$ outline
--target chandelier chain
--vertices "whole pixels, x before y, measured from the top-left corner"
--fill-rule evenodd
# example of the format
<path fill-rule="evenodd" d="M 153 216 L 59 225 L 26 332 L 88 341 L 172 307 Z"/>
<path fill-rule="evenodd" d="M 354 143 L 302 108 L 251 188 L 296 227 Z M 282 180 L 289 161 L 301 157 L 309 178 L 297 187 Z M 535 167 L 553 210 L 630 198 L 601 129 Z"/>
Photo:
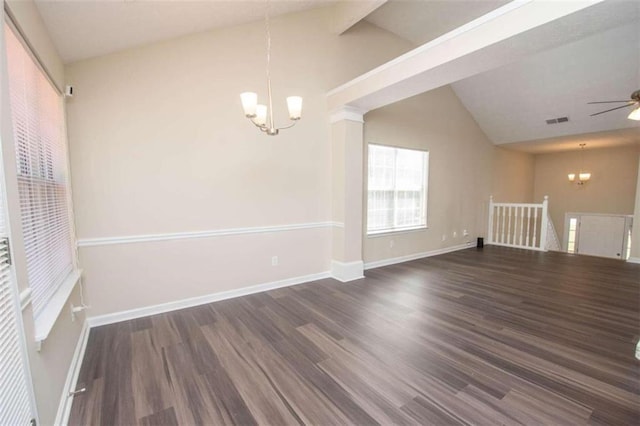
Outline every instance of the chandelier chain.
<path fill-rule="evenodd" d="M 269 126 L 272 130 L 274 128 L 273 115 L 273 106 L 272 97 L 271 82 L 270 71 L 271 49 L 271 42 L 270 19 L 270 10 L 271 4 L 270 0 L 267 0 L 266 5 L 265 15 L 266 39 L 267 48 L 266 61 L 267 66 L 266 69 L 267 77 L 268 103 L 269 101 L 268 112 Z"/>

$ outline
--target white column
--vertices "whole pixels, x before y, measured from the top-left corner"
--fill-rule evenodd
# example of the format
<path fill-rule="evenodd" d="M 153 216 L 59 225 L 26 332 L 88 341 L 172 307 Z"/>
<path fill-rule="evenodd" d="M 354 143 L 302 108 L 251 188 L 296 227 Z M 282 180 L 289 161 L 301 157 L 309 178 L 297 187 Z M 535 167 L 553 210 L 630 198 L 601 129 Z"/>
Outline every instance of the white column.
<path fill-rule="evenodd" d="M 331 126 L 332 170 L 332 202 L 333 238 L 331 273 L 334 278 L 344 282 L 362 278 L 364 267 L 362 255 L 363 249 L 363 155 L 364 151 L 363 130 L 363 111 L 351 107 L 345 106 L 332 113 L 330 117 Z"/>
<path fill-rule="evenodd" d="M 632 227 L 631 244 L 631 252 L 628 261 L 634 263 L 640 263 L 640 156 L 639 158 L 638 175 L 637 180 L 635 202 L 634 214 Z"/>

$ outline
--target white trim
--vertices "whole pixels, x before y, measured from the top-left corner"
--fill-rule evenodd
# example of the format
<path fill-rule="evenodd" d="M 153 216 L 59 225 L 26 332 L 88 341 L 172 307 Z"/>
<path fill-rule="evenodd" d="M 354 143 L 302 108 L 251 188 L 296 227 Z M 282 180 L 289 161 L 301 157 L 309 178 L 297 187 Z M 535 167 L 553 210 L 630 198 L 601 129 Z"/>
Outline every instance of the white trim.
<path fill-rule="evenodd" d="M 70 392 L 76 390 L 78 378 L 87 345 L 90 328 L 88 322 L 84 321 L 75 350 L 73 354 L 61 395 L 59 404 L 54 423 L 55 426 L 62 426 L 68 424 L 73 398 L 68 396 Z"/>
<path fill-rule="evenodd" d="M 351 106 L 343 106 L 332 112 L 331 113 L 328 121 L 332 124 L 341 121 L 346 120 L 355 122 L 364 123 L 363 115 L 368 111 Z"/>
<path fill-rule="evenodd" d="M 488 13 L 435 39 L 389 61 L 327 92 L 327 98 L 373 76 L 380 73 L 417 55 L 419 55 L 445 42 L 495 19 L 527 4 L 534 0 L 515 0 Z"/>
<path fill-rule="evenodd" d="M 627 214 L 615 214 L 601 213 L 579 212 L 568 212 L 564 214 L 567 215 L 588 216 L 599 216 L 616 217 L 629 218 L 633 218 L 634 216 L 635 215 Z"/>
<path fill-rule="evenodd" d="M 347 282 L 359 279 L 364 278 L 364 265 L 363 261 L 343 262 L 332 260 L 331 265 L 331 274 L 332 278 L 342 282 Z"/>
<path fill-rule="evenodd" d="M 19 293 L 19 297 L 20 309 L 23 311 L 31 302 L 32 304 L 32 289 L 29 287 Z"/>
<path fill-rule="evenodd" d="M 375 261 L 367 262 L 363 265 L 365 270 L 401 263 L 409 261 L 443 254 L 465 249 L 472 247 L 473 243 L 469 242 L 461 245 L 453 246 L 409 255 Z"/>
<path fill-rule="evenodd" d="M 489 245 L 505 247 L 512 248 L 529 250 L 545 252 L 549 251 L 545 247 L 545 249 L 539 247 L 531 246 L 518 245 L 503 243 L 492 242 L 486 243 L 485 241 L 485 245 Z"/>
<path fill-rule="evenodd" d="M 39 344 L 47 338 L 76 284 L 79 282 L 82 272 L 81 270 L 73 270 L 58 289 L 51 299 L 47 303 L 43 310 L 34 318 L 35 340 Z"/>
<path fill-rule="evenodd" d="M 105 245 L 139 243 L 148 242 L 177 240 L 184 239 L 205 238 L 222 236 L 279 232 L 295 230 L 337 227 L 343 227 L 344 223 L 332 221 L 319 222 L 257 227 L 231 228 L 225 229 L 185 232 L 138 235 L 109 237 L 89 238 L 82 238 L 77 241 L 77 247 L 83 247 L 100 246 Z"/>
<path fill-rule="evenodd" d="M 626 261 L 630 263 L 639 264 L 640 264 L 640 258 L 634 257 L 629 257 Z"/>
<path fill-rule="evenodd" d="M 331 277 L 329 272 L 318 273 L 302 276 L 231 290 L 194 297 L 155 305 L 91 317 L 87 318 L 87 322 L 91 328 L 152 315 L 159 314 L 214 302 L 238 297 L 280 288 L 301 284 Z"/>

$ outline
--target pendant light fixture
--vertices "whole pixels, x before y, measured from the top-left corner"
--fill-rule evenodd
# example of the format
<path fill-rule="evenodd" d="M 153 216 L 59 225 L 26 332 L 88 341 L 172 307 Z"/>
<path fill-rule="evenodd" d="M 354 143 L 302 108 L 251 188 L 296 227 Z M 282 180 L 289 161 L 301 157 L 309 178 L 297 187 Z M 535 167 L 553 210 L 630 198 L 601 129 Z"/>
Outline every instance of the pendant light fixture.
<path fill-rule="evenodd" d="M 299 96 L 291 96 L 286 98 L 289 114 L 289 118 L 294 122 L 289 125 L 277 128 L 274 124 L 272 94 L 270 74 L 271 46 L 271 38 L 269 12 L 270 12 L 270 1 L 267 0 L 265 18 L 266 42 L 266 67 L 268 106 L 263 104 L 258 104 L 257 94 L 254 92 L 245 92 L 240 95 L 245 117 L 249 119 L 253 124 L 268 135 L 273 136 L 278 135 L 280 130 L 286 129 L 294 126 L 301 117 L 302 103 L 302 98 Z"/>
<path fill-rule="evenodd" d="M 576 173 L 569 173 L 568 176 L 569 181 L 573 183 L 574 182 L 578 184 L 578 185 L 582 185 L 589 180 L 591 176 L 591 172 L 585 172 L 583 168 L 584 164 L 584 150 L 586 143 L 579 144 L 581 151 L 581 167 L 579 172 L 576 176 Z M 575 180 L 577 175 L 577 181 Z"/>

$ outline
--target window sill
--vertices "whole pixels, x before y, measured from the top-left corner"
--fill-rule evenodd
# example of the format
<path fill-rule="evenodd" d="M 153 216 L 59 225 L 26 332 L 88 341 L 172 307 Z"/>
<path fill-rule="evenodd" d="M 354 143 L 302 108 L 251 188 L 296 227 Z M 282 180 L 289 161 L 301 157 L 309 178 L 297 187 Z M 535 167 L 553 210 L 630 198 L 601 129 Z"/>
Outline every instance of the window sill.
<path fill-rule="evenodd" d="M 424 225 L 420 226 L 407 228 L 394 229 L 368 232 L 367 235 L 368 238 L 384 237 L 385 236 L 407 233 L 424 230 L 428 229 L 428 226 Z"/>
<path fill-rule="evenodd" d="M 70 296 L 73 290 L 80 279 L 82 270 L 74 270 L 68 276 L 45 307 L 34 320 L 35 334 L 36 343 L 40 344 L 47 338 Z"/>

